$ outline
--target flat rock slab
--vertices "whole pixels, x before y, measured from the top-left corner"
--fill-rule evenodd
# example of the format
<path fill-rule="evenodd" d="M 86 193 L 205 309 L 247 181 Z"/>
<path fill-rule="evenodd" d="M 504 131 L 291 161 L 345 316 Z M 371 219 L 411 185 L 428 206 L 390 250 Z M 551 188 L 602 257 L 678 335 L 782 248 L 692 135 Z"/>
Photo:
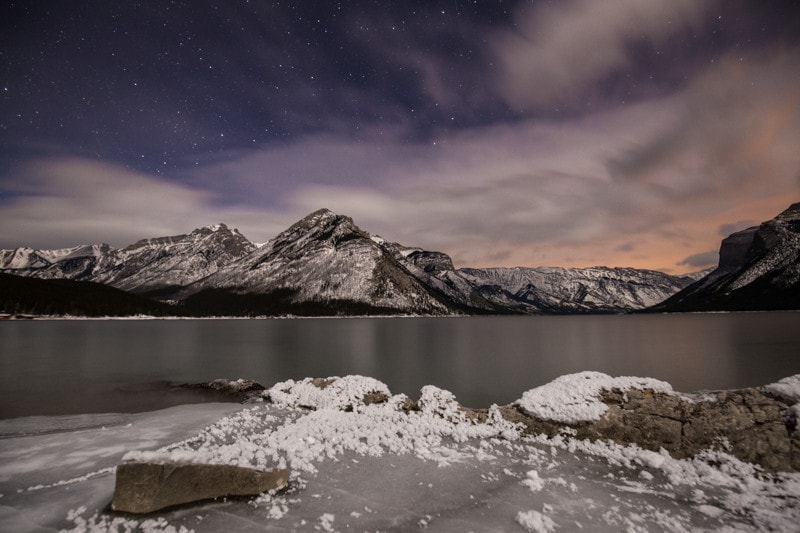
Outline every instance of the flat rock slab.
<path fill-rule="evenodd" d="M 130 462 L 117 465 L 115 490 L 111 508 L 116 511 L 141 514 L 153 512 L 168 507 L 227 496 L 249 496 L 284 487 L 288 482 L 289 470 L 278 470 L 264 471 L 241 467 L 225 465 L 183 463 L 160 463 Z"/>

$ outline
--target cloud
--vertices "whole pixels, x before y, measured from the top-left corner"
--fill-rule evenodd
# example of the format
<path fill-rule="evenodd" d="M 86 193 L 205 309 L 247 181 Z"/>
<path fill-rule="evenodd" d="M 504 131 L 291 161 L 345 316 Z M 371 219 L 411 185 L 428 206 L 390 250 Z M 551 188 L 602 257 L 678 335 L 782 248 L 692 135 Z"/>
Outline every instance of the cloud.
<path fill-rule="evenodd" d="M 206 191 L 164 181 L 114 165 L 80 158 L 52 158 L 28 162 L 3 178 L 3 189 L 8 197 L 0 205 L 0 225 L 3 229 L 0 247 L 32 246 L 38 248 L 56 248 L 80 244 L 106 242 L 116 246 L 124 246 L 142 238 L 184 233 L 207 224 L 220 221 L 243 225 L 242 230 L 255 227 L 277 229 L 283 221 L 268 213 L 233 207 L 221 208 L 215 205 L 215 196 Z"/>
<path fill-rule="evenodd" d="M 755 221 L 749 220 L 741 220 L 734 223 L 726 224 L 721 225 L 718 230 L 718 234 L 722 237 L 727 237 L 734 233 L 752 227 L 757 226 L 761 223 Z"/>
<path fill-rule="evenodd" d="M 797 189 L 794 180 L 800 166 L 793 155 L 800 140 L 800 81 L 793 73 L 800 62 L 800 48 L 739 52 L 722 57 L 715 66 L 696 78 L 684 91 L 673 97 L 674 120 L 658 134 L 631 144 L 630 149 L 609 159 L 609 171 L 615 178 L 630 182 L 647 183 L 676 200 L 691 201 L 693 197 L 716 199 L 720 203 L 728 203 L 733 196 L 762 198 Z"/>
<path fill-rule="evenodd" d="M 677 264 L 700 269 L 716 266 L 719 260 L 719 251 L 709 251 L 691 255 L 682 260 Z"/>
<path fill-rule="evenodd" d="M 551 4 L 537 3 L 534 7 L 521 11 L 517 17 L 515 30 L 503 32 L 496 37 L 495 48 L 502 70 L 501 91 L 510 105 L 516 109 L 529 110 L 583 95 L 595 83 L 632 64 L 635 44 L 663 44 L 670 35 L 699 24 L 712 2 L 699 0 L 655 0 L 644 2 L 637 0 L 611 0 L 600 2 L 589 0 L 570 0 Z"/>
<path fill-rule="evenodd" d="M 599 264 L 679 270 L 683 266 L 695 267 L 707 250 L 720 246 L 716 229 L 733 221 L 768 219 L 784 209 L 798 192 L 795 147 L 800 145 L 799 81 L 790 74 L 799 57 L 796 50 L 773 50 L 770 54 L 754 53 L 725 57 L 679 93 L 560 122 L 530 120 L 452 134 L 437 146 L 382 145 L 364 144 L 360 148 L 373 156 L 367 166 L 382 175 L 365 186 L 356 179 L 343 187 L 334 183 L 305 183 L 287 195 L 287 204 L 303 212 L 323 205 L 354 217 L 363 227 L 404 243 L 441 249 L 453 255 L 457 264 L 489 266 L 500 257 L 505 266 L 546 264 L 580 266 Z M 344 167 L 359 173 L 357 160 Z M 306 163 L 311 163 L 316 156 L 309 154 Z"/>
<path fill-rule="evenodd" d="M 698 266 L 708 252 L 719 247 L 718 228 L 743 221 L 769 219 L 798 199 L 796 146 L 800 146 L 800 83 L 791 67 L 800 63 L 800 53 L 792 48 L 726 56 L 675 94 L 557 122 L 531 119 L 450 133 L 435 144 L 408 141 L 403 124 L 373 126 L 384 135 L 349 136 L 329 133 L 309 136 L 285 144 L 225 154 L 225 161 L 205 164 L 171 182 L 83 158 L 33 161 L 3 178 L 10 196 L 0 204 L 3 245 L 59 246 L 104 240 L 123 245 L 142 237 L 182 233 L 219 220 L 240 228 L 252 240 L 265 241 L 308 213 L 324 206 L 351 217 L 363 228 L 394 241 L 449 253 L 458 266 L 588 266 L 600 264 L 681 271 Z"/>

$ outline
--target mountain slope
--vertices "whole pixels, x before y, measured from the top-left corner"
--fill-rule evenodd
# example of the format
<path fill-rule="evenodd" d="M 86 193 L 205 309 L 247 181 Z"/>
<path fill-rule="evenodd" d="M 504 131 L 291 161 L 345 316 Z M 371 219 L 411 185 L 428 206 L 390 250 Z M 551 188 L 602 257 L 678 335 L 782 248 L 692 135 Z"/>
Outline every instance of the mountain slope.
<path fill-rule="evenodd" d="M 362 314 L 411 314 L 441 315 L 459 312 L 458 307 L 440 297 L 409 273 L 407 268 L 383 245 L 383 241 L 358 228 L 350 218 L 322 209 L 307 216 L 246 257 L 189 286 L 178 295 L 191 307 L 219 305 L 235 307 L 237 300 L 249 313 L 280 312 L 303 314 L 335 314 L 355 310 Z"/>
<path fill-rule="evenodd" d="M 719 267 L 700 280 L 653 308 L 654 311 L 699 311 L 800 309 L 800 203 L 795 203 L 773 219 L 751 228 L 732 234 L 721 242 Z"/>
<path fill-rule="evenodd" d="M 224 223 L 197 229 L 188 234 L 151 239 L 144 239 L 123 249 L 116 249 L 106 245 L 90 245 L 58 250 L 35 250 L 28 248 L 0 251 L 0 270 L 7 273 L 44 279 L 67 279 L 100 283 L 140 294 L 150 294 L 173 287 L 181 287 L 216 272 L 219 268 L 255 250 L 256 246 L 236 230 L 230 230 Z"/>
<path fill-rule="evenodd" d="M 545 313 L 572 313 L 623 312 L 645 308 L 660 302 L 695 281 L 697 277 L 687 276 L 672 276 L 661 272 L 628 268 L 595 267 L 591 268 L 559 268 L 553 267 L 517 268 L 461 269 L 457 271 L 486 298 L 498 306 L 528 314 Z"/>
<path fill-rule="evenodd" d="M 37 278 L 92 281 L 161 300 L 180 301 L 188 313 L 204 315 L 390 315 L 513 314 L 627 312 L 656 304 L 696 280 L 689 276 L 677 277 L 654 271 L 598 267 L 587 269 L 547 268 L 525 268 L 455 269 L 448 255 L 388 242 L 357 227 L 351 219 L 322 208 L 304 218 L 259 248 L 239 233 L 222 224 L 197 229 L 189 234 L 142 240 L 121 250 L 104 245 L 82 246 L 59 250 L 34 250 L 27 248 L 0 251 L 0 271 Z"/>
<path fill-rule="evenodd" d="M 172 287 L 181 287 L 212 274 L 223 267 L 255 250 L 256 246 L 235 229 L 231 231 L 224 223 L 197 229 L 186 235 L 141 240 L 136 243 L 114 253 L 103 256 L 99 261 L 92 280 L 137 293 L 150 293 Z"/>

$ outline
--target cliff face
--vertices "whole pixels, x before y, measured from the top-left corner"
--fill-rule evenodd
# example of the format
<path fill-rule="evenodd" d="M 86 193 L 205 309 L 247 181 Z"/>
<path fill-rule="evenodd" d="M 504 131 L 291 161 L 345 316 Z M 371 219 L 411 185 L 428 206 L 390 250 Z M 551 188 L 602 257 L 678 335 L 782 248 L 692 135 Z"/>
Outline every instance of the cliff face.
<path fill-rule="evenodd" d="M 759 225 L 733 234 L 721 242 L 719 267 L 700 280 L 653 308 L 658 311 L 699 311 L 800 309 L 800 203 L 795 203 L 774 218 Z"/>

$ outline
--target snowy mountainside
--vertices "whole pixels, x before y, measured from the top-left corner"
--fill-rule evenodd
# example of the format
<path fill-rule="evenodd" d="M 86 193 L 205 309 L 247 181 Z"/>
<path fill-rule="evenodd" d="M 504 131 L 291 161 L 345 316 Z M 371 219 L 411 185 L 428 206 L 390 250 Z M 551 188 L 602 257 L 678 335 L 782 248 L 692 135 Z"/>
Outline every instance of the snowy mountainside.
<path fill-rule="evenodd" d="M 220 267 L 253 251 L 256 247 L 235 229 L 231 231 L 224 223 L 197 229 L 188 234 L 142 240 L 123 249 L 114 248 L 108 245 L 86 245 L 57 250 L 34 250 L 30 248 L 20 248 L 0 251 L 0 272 L 44 279 L 66 279 L 103 283 L 120 289 L 142 293 L 177 285 L 182 286 L 213 273 Z"/>
<path fill-rule="evenodd" d="M 288 307 L 309 303 L 325 307 L 348 303 L 359 305 L 361 309 L 397 313 L 430 314 L 436 315 L 451 314 L 456 310 L 450 303 L 438 297 L 408 271 L 386 247 L 382 239 L 375 238 L 355 225 L 349 217 L 338 215 L 326 209 L 321 209 L 307 216 L 249 255 L 222 268 L 217 272 L 189 286 L 180 294 L 180 298 L 197 298 L 205 291 L 221 291 L 227 295 L 277 295 Z"/>
<path fill-rule="evenodd" d="M 387 243 L 381 239 L 381 246 L 388 252 L 392 254 L 399 263 L 403 265 L 408 272 L 435 293 L 440 295 L 447 300 L 482 313 L 508 313 L 512 311 L 487 299 L 479 292 L 477 288 L 455 270 L 451 258 L 442 252 L 426 251 L 419 248 L 409 248 L 396 243 Z"/>
<path fill-rule="evenodd" d="M 356 226 L 351 218 L 322 209 L 303 218 L 270 241 L 259 247 L 222 223 L 197 229 L 188 234 L 142 240 L 121 250 L 100 244 L 55 250 L 35 250 L 28 248 L 0 251 L 0 271 L 24 276 L 96 282 L 159 299 L 183 301 L 188 312 L 211 315 L 228 314 L 410 314 L 433 315 L 464 314 L 519 314 L 593 312 L 623 312 L 645 308 L 663 300 L 698 279 L 687 276 L 677 277 L 654 271 L 598 267 L 587 269 L 551 268 L 521 268 L 455 269 L 451 258 L 444 253 L 389 242 Z"/>
<path fill-rule="evenodd" d="M 653 309 L 659 311 L 760 310 L 773 309 L 800 309 L 800 203 L 795 203 L 774 218 L 759 225 L 732 234 L 721 242 L 718 268 Z"/>
<path fill-rule="evenodd" d="M 108 245 L 80 245 L 75 247 L 52 250 L 37 250 L 27 247 L 22 247 L 11 250 L 0 250 L 0 269 L 17 270 L 23 270 L 45 268 L 55 263 L 87 258 L 96 258 L 106 253 L 111 249 Z"/>
<path fill-rule="evenodd" d="M 106 244 L 101 245 L 81 245 L 69 248 L 50 250 L 36 250 L 26 247 L 22 247 L 11 250 L 0 250 L 0 271 L 11 274 L 33 277 L 43 279 L 66 279 L 89 280 L 92 271 L 100 258 L 110 253 L 115 249 Z"/>
<path fill-rule="evenodd" d="M 673 276 L 656 271 L 627 268 L 594 267 L 590 268 L 570 268 L 548 267 L 528 268 L 519 267 L 515 268 L 459 269 L 458 273 L 471 284 L 487 299 L 499 306 L 525 313 L 620 312 L 643 309 L 659 303 L 696 280 L 693 276 Z"/>
<path fill-rule="evenodd" d="M 254 251 L 256 246 L 235 229 L 231 230 L 224 223 L 197 229 L 186 235 L 141 240 L 136 243 L 100 259 L 93 281 L 109 284 L 122 289 L 134 292 L 144 292 L 176 286 L 183 286 L 214 273 L 222 267 Z"/>

